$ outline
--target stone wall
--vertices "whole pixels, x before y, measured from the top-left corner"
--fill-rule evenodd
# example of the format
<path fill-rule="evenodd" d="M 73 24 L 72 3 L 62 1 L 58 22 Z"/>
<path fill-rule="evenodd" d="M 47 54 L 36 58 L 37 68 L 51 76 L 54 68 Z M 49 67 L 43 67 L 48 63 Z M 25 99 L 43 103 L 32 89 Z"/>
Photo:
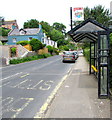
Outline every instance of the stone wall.
<path fill-rule="evenodd" d="M 24 54 L 29 52 L 30 51 L 20 45 L 0 45 L 0 57 L 7 58 L 11 58 L 11 49 L 12 47 L 16 48 L 16 56 L 14 57 L 20 57 L 24 55 Z"/>
<path fill-rule="evenodd" d="M 6 64 L 7 66 L 9 64 L 9 60 L 14 58 L 23 57 L 24 57 L 28 54 L 29 50 L 28 50 L 22 46 L 20 45 L 0 45 L 0 60 L 2 61 L 1 64 L 2 66 Z M 16 53 L 14 57 L 12 57 L 11 52 L 11 48 L 14 48 L 12 47 L 16 48 Z"/>

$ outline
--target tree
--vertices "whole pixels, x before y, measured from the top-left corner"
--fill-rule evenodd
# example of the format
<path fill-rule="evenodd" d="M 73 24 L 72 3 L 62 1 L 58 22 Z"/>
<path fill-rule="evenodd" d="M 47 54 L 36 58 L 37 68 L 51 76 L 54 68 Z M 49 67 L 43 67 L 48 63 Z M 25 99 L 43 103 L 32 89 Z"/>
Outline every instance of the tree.
<path fill-rule="evenodd" d="M 2 34 L 2 36 L 8 36 L 8 33 L 12 30 L 4 28 L 0 28 L 1 33 L 0 34 Z"/>
<path fill-rule="evenodd" d="M 39 21 L 35 19 L 30 19 L 32 20 L 28 20 L 26 23 L 25 21 L 23 27 L 26 28 L 38 28 L 39 26 Z"/>
<path fill-rule="evenodd" d="M 109 10 L 104 8 L 103 6 L 99 5 L 97 6 L 95 6 L 95 7 L 91 9 L 87 7 L 84 9 L 84 18 L 86 19 L 91 18 L 97 21 L 105 26 L 108 26 L 109 24 L 110 18 L 109 14 L 110 16 Z"/>
<path fill-rule="evenodd" d="M 36 51 L 43 48 L 43 44 L 37 39 L 34 38 L 29 42 L 32 47 L 32 51 L 33 50 L 36 52 L 38 52 Z"/>
<path fill-rule="evenodd" d="M 52 25 L 51 27 L 50 24 L 46 22 L 42 21 L 39 23 L 42 25 L 43 33 L 44 31 L 48 38 L 49 36 L 50 38 L 50 33 L 52 29 Z"/>
<path fill-rule="evenodd" d="M 63 33 L 55 29 L 54 29 L 50 32 L 50 36 L 51 40 L 58 41 L 60 39 L 64 39 L 64 35 L 62 34 Z"/>
<path fill-rule="evenodd" d="M 58 47 L 64 45 L 66 45 L 70 42 L 67 40 L 61 39 L 57 41 L 57 45 Z"/>
<path fill-rule="evenodd" d="M 63 33 L 66 33 L 66 26 L 61 23 L 56 22 L 54 23 L 53 24 L 53 28 L 54 28 L 59 31 Z"/>

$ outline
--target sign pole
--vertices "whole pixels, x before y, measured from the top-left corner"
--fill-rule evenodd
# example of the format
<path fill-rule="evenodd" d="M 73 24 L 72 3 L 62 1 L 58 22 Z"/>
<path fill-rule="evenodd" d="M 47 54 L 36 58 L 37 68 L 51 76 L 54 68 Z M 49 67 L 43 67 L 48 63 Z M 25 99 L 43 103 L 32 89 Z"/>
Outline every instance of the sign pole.
<path fill-rule="evenodd" d="M 70 22 L 71 30 L 73 28 L 72 23 L 72 7 L 70 7 Z"/>

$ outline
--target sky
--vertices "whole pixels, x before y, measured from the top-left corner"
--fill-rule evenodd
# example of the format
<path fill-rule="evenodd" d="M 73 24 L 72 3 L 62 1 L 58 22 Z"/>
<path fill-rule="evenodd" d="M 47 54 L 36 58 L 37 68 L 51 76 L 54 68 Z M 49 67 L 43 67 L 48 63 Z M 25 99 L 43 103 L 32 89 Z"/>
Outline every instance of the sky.
<path fill-rule="evenodd" d="M 4 20 L 14 20 L 16 19 L 19 26 L 19 28 L 23 28 L 23 26 L 24 22 L 28 22 L 26 21 L 32 19 L 37 19 L 39 21 L 43 21 L 47 22 L 51 25 L 55 22 L 63 23 L 67 28 L 67 31 L 71 30 L 70 29 L 70 7 L 86 7 L 93 8 L 94 6 L 101 5 L 105 7 L 105 9 L 110 9 L 110 1 L 112 1 L 112 0 L 2 0 L 0 3 L 1 3 L 0 10 L 0 16 L 2 16 L 6 19 Z"/>

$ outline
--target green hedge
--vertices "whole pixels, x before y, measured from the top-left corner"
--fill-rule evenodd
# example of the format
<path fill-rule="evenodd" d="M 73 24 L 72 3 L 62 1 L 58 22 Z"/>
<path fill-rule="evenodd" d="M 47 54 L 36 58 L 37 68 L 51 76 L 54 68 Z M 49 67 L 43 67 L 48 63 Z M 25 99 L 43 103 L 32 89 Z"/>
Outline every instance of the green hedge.
<path fill-rule="evenodd" d="M 17 45 L 20 44 L 23 46 L 27 45 L 28 43 L 29 45 L 29 41 L 25 40 L 23 41 L 19 41 L 16 43 Z"/>
<path fill-rule="evenodd" d="M 90 49 L 89 48 L 85 48 L 83 51 L 83 53 L 85 57 L 88 62 L 90 61 Z"/>
<path fill-rule="evenodd" d="M 31 56 L 22 58 L 14 59 L 10 60 L 10 64 L 17 64 L 26 62 L 34 60 L 36 60 L 49 57 L 52 55 L 50 54 L 43 54 L 41 55 Z"/>
<path fill-rule="evenodd" d="M 86 48 L 82 51 L 85 51 L 83 53 L 87 61 L 90 62 L 90 48 L 86 47 L 88 48 Z M 91 64 L 92 62 L 92 66 L 94 64 L 94 60 L 92 58 Z M 94 48 L 93 46 L 91 50 L 92 50 L 93 52 Z"/>

